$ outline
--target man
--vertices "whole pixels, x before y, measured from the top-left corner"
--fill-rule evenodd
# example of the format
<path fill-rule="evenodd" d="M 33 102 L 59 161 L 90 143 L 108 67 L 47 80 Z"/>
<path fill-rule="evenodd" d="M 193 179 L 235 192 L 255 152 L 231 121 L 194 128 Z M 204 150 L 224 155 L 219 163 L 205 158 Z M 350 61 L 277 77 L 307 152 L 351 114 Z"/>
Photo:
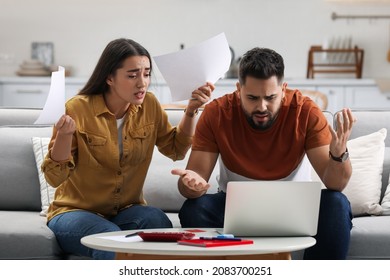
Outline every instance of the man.
<path fill-rule="evenodd" d="M 298 91 L 289 89 L 284 81 L 284 65 L 283 58 L 273 50 L 262 48 L 254 48 L 246 53 L 241 60 L 239 70 L 239 80 L 236 91 L 214 100 L 206 106 L 198 122 L 186 170 L 172 169 L 172 174 L 179 175 L 178 187 L 181 194 L 187 198 L 179 214 L 182 227 L 223 227 L 227 181 L 237 180 L 294 180 L 299 181 L 310 180 L 310 165 L 306 164 L 308 159 L 327 189 L 322 189 L 318 231 L 316 237 L 317 244 L 305 251 L 304 259 L 345 259 L 348 251 L 352 218 L 349 200 L 340 192 L 346 187 L 352 172 L 351 164 L 348 156 L 347 143 L 354 121 L 354 117 L 349 109 L 343 109 L 336 117 L 338 130 L 334 131 L 317 105 Z M 208 181 L 218 158 L 220 158 L 219 192 L 215 194 L 206 194 L 209 187 Z"/>

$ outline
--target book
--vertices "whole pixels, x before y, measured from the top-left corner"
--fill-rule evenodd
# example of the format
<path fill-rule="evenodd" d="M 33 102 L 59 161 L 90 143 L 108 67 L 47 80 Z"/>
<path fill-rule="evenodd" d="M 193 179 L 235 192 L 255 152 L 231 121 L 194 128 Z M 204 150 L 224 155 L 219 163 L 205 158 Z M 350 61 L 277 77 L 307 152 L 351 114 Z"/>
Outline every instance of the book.
<path fill-rule="evenodd" d="M 187 240 L 180 240 L 179 239 L 178 244 L 183 245 L 195 246 L 202 247 L 210 247 L 227 246 L 238 245 L 253 244 L 253 240 L 241 239 L 243 240 L 233 240 L 213 239 L 214 240 L 206 239 L 189 239 Z"/>

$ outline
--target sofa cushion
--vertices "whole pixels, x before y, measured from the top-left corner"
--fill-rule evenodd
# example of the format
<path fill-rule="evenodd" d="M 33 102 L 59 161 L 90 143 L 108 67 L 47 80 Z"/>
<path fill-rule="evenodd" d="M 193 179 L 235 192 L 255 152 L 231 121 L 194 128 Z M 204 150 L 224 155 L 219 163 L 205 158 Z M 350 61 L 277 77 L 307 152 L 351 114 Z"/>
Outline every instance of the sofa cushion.
<path fill-rule="evenodd" d="M 351 233 L 351 238 L 348 256 L 349 259 L 389 259 L 390 245 L 389 239 L 390 227 L 390 216 L 364 216 L 364 217 L 353 218 L 353 227 Z"/>
<path fill-rule="evenodd" d="M 50 141 L 50 137 L 32 137 L 32 142 L 36 165 L 37 170 L 39 177 L 40 186 L 41 204 L 42 209 L 40 213 L 41 216 L 46 216 L 50 204 L 53 200 L 55 191 L 56 189 L 51 186 L 46 180 L 44 174 L 41 170 L 41 166 L 48 151 L 48 145 Z"/>
<path fill-rule="evenodd" d="M 382 186 L 381 195 L 381 199 L 383 198 L 386 191 L 389 187 L 388 188 L 388 184 L 390 184 L 390 177 L 389 179 L 390 173 L 390 147 L 385 147 L 385 151 L 383 167 L 382 180 Z"/>
<path fill-rule="evenodd" d="M 2 226 L 0 233 L 0 259 L 55 259 L 62 258 L 62 252 L 57 242 L 54 234 L 46 225 L 46 218 L 40 216 L 38 211 L 0 211 L 0 219 Z"/>
<path fill-rule="evenodd" d="M 387 128 L 388 131 L 390 131 L 390 121 L 389 123 L 390 115 L 390 110 L 354 110 L 353 113 L 357 120 L 358 121 L 354 124 L 350 138 L 351 139 L 372 133 L 382 128 Z M 390 137 L 385 138 L 385 144 L 386 148 L 383 168 L 382 181 L 382 185 L 381 198 L 383 197 L 387 187 L 390 169 Z"/>
<path fill-rule="evenodd" d="M 382 208 L 383 212 L 382 214 L 385 215 L 390 215 L 390 183 L 387 187 L 387 189 L 381 203 Z M 390 182 L 390 177 L 389 180 Z"/>
<path fill-rule="evenodd" d="M 172 223 L 173 228 L 180 228 L 181 226 L 179 217 L 177 212 L 166 212 L 166 213 L 168 217 Z"/>
<path fill-rule="evenodd" d="M 350 140 L 349 140 L 347 145 L 350 153 L 350 156 L 353 172 L 349 182 L 343 192 L 348 198 L 351 203 L 352 212 L 355 216 L 358 215 L 368 214 L 375 215 L 381 214 L 382 210 L 380 204 L 380 200 L 382 184 L 382 171 L 383 167 L 385 146 L 384 141 L 386 137 L 387 130 L 384 128 L 377 132 Z"/>
<path fill-rule="evenodd" d="M 26 108 L 13 108 L 15 107 L 6 108 L 2 107 L 0 111 L 0 126 L 9 125 L 33 125 L 34 123 L 38 118 L 42 111 L 42 109 Z"/>
<path fill-rule="evenodd" d="M 370 134 L 375 132 L 383 128 L 387 128 L 387 130 L 390 130 L 390 110 L 384 111 L 379 110 L 375 111 L 366 110 L 362 111 L 358 111 L 354 110 L 353 113 L 357 120 L 353 127 L 350 139 L 353 139 L 361 136 Z M 390 137 L 385 139 L 385 146 L 390 148 Z"/>
<path fill-rule="evenodd" d="M 185 199 L 179 192 L 177 184 L 178 180 L 178 176 L 171 174 L 171 170 L 175 168 L 185 169 L 191 150 L 188 151 L 185 158 L 181 160 L 173 162 L 173 161 L 160 153 L 156 147 L 155 148 L 152 160 L 147 175 L 144 186 L 144 196 L 148 204 L 159 208 L 165 211 L 178 212 L 180 209 Z M 214 170 L 211 176 L 209 182 L 211 186 L 207 193 L 216 193 L 218 188 L 217 177 L 219 170 L 218 160 Z"/>
<path fill-rule="evenodd" d="M 165 211 L 172 212 L 178 212 L 181 206 L 184 201 L 184 197 L 179 193 L 177 185 L 178 177 L 170 173 L 173 168 L 178 168 L 185 169 L 188 160 L 189 152 L 183 160 L 173 161 L 169 158 L 161 154 L 156 147 L 155 147 L 152 159 L 144 185 L 144 197 L 148 204 L 152 206 L 157 207 Z"/>
<path fill-rule="evenodd" d="M 52 131 L 52 127 L 32 126 L 11 126 L 7 127 L 0 127 L 0 153 L 1 157 L 0 166 L 0 188 L 1 192 L 0 199 L 0 210 L 40 211 L 41 207 L 40 190 L 38 176 L 31 140 L 32 136 L 46 137 L 50 136 Z"/>

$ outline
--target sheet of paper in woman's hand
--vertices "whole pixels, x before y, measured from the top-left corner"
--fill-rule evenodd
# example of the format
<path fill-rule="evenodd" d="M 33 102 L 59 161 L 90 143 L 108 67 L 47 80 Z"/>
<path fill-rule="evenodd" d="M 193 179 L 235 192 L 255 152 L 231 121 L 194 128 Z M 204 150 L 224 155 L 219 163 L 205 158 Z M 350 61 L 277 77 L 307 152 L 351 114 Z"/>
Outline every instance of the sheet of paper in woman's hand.
<path fill-rule="evenodd" d="M 56 123 L 59 119 L 65 112 L 65 68 L 59 65 L 58 71 L 52 72 L 50 90 L 43 109 L 39 117 L 35 122 L 35 124 L 52 124 Z"/>
<path fill-rule="evenodd" d="M 207 82 L 215 83 L 228 71 L 231 61 L 231 54 L 227 40 L 224 32 L 220 34 L 189 48 L 181 50 L 177 52 L 153 57 L 155 62 L 171 91 L 172 101 L 181 101 L 191 99 L 191 92 Z"/>

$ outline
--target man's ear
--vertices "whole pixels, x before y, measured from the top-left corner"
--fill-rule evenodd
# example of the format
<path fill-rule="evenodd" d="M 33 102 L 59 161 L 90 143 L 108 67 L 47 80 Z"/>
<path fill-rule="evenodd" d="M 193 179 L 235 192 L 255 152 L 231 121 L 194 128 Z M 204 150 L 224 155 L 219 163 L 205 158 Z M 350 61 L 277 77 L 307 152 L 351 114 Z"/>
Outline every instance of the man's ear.
<path fill-rule="evenodd" d="M 288 85 L 285 81 L 282 85 L 282 98 L 286 97 L 285 96 L 286 89 Z"/>
<path fill-rule="evenodd" d="M 239 91 L 240 93 L 241 89 L 241 85 L 238 81 L 236 84 L 237 91 Z"/>

